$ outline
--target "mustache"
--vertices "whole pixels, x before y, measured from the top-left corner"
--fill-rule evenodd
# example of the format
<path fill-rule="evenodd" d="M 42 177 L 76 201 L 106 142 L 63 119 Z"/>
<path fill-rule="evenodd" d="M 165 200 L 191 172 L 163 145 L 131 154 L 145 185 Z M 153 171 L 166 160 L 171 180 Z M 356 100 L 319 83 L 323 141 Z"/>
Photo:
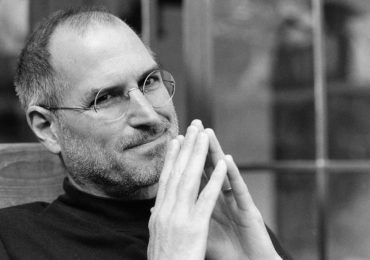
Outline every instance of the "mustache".
<path fill-rule="evenodd" d="M 155 139 L 165 133 L 170 129 L 171 125 L 169 121 L 165 120 L 161 120 L 163 121 L 159 124 L 151 125 L 144 125 L 138 128 L 136 128 L 134 133 L 128 136 L 123 137 L 118 143 L 117 145 L 118 150 L 123 151 L 149 142 Z"/>

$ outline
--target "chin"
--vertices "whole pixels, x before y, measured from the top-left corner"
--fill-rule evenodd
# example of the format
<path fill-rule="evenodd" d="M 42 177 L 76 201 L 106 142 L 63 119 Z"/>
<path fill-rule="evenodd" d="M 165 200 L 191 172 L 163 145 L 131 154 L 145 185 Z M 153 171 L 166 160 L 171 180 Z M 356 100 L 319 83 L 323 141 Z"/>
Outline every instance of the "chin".
<path fill-rule="evenodd" d="M 149 191 L 153 190 L 153 187 L 156 187 L 159 180 L 160 175 L 163 164 L 159 164 L 153 165 L 152 164 L 144 165 L 146 164 L 136 165 L 132 165 L 128 167 L 129 169 L 126 168 L 125 172 L 121 172 L 111 173 L 104 176 L 100 175 L 97 179 L 94 180 L 95 184 L 98 184 L 99 188 L 106 196 L 121 199 L 134 199 L 139 197 L 143 198 L 145 194 L 150 193 Z"/>
<path fill-rule="evenodd" d="M 94 174 L 95 178 L 92 180 L 99 190 L 107 196 L 122 199 L 130 199 L 139 197 L 156 187 L 163 167 L 165 152 L 157 153 L 150 156 L 138 156 L 131 153 L 121 154 L 118 162 L 111 164 L 115 166 L 110 171 L 106 171 L 103 173 Z"/>

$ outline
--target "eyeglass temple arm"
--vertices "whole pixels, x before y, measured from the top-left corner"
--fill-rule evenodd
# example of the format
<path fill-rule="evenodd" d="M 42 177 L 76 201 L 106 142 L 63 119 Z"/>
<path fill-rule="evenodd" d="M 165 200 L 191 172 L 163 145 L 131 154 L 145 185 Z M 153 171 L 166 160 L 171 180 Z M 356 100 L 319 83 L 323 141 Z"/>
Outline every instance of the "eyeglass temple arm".
<path fill-rule="evenodd" d="M 48 110 L 91 110 L 92 108 L 76 107 L 53 107 L 45 105 L 39 105 L 39 106 L 44 108 Z"/>

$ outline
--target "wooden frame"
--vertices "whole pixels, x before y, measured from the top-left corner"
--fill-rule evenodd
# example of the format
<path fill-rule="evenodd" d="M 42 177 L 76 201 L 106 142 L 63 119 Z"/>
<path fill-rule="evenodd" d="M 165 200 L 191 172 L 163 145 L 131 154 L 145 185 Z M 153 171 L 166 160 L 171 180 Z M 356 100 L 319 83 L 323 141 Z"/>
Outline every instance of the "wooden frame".
<path fill-rule="evenodd" d="M 0 144 L 0 208 L 39 200 L 44 201 L 50 201 L 56 198 L 62 191 L 62 185 L 63 179 L 66 175 L 66 171 L 59 157 L 47 151 L 41 144 L 35 143 L 20 143 L 16 144 Z"/>

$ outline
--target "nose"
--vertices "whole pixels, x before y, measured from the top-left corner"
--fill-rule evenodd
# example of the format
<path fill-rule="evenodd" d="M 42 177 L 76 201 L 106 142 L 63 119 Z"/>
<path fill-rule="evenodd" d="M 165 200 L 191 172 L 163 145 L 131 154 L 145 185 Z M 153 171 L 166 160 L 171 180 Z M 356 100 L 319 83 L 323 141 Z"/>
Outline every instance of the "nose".
<path fill-rule="evenodd" d="M 133 127 L 137 128 L 143 126 L 151 126 L 162 123 L 159 115 L 154 109 L 150 102 L 146 99 L 142 92 L 138 88 L 129 91 L 130 103 L 127 113 L 127 120 L 129 124 Z"/>

